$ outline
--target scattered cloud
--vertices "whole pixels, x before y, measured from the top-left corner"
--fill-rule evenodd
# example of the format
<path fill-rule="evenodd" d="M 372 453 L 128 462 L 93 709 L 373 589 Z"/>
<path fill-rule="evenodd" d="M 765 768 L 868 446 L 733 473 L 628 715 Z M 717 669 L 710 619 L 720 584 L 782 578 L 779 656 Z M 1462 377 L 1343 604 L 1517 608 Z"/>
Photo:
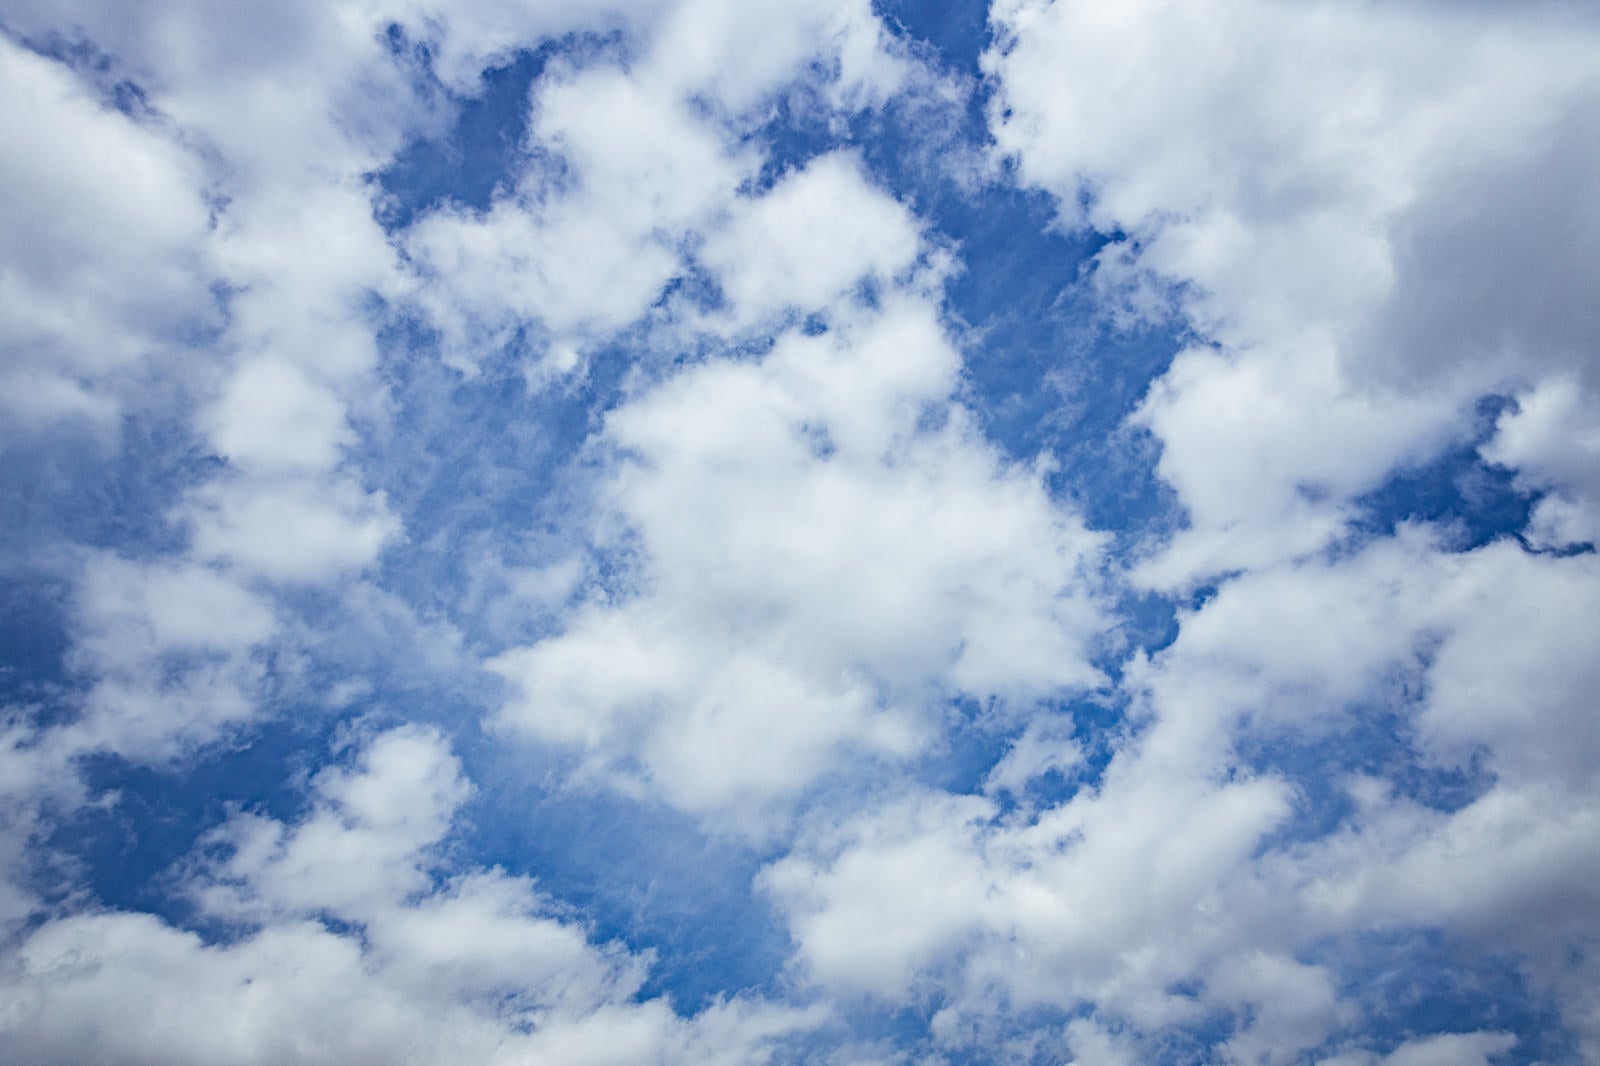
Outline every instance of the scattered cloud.
<path fill-rule="evenodd" d="M 232 10 L 192 1 L 0 0 L 0 78 L 8 92 L 0 203 L 0 597 L 0 1059 L 33 1062 L 1213 1062 L 1241 1066 L 1422 1066 L 1600 1062 L 1600 731 L 1594 724 L 1600 385 L 1595 372 L 1600 21 L 1580 5 L 993 2 L 986 25 L 934 3 L 365 1 Z"/>

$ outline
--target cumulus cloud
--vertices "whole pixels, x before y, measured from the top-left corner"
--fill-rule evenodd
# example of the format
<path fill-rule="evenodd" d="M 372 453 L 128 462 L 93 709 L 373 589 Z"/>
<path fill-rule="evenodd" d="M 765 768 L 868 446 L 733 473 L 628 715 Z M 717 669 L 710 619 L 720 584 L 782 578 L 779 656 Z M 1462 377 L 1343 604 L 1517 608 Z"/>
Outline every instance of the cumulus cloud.
<path fill-rule="evenodd" d="M 9 664 L 0 679 L 0 1057 L 32 1062 L 369 1062 L 1154 1061 L 1358 1066 L 1591 1061 L 1599 1054 L 1600 734 L 1593 717 L 1600 401 L 1594 370 L 1596 20 L 1579 6 L 996 0 L 984 40 L 953 11 L 866 2 L 287 3 L 266 14 L 201 3 L 0 0 L 0 79 L 9 91 L 0 205 L 0 462 L 22 515 L 0 564 Z M 1119 397 L 1106 441 L 1010 433 L 1006 398 L 1067 378 Z M 1095 497 L 1094 475 L 1052 455 L 1098 455 L 1136 438 L 1155 439 L 1150 514 Z M 419 193 L 387 184 L 419 144 L 494 171 L 470 197 L 418 164 Z M 1050 290 L 1023 358 L 1005 350 L 1013 280 Z M 1131 390 L 1118 354 L 1133 333 L 1173 358 Z M 971 130 L 896 128 L 930 101 Z M 1428 506 L 1382 502 L 1402 473 L 1431 492 Z M 956 181 L 930 154 L 992 160 Z"/>
<path fill-rule="evenodd" d="M 636 542 L 636 563 L 617 588 L 576 612 L 560 636 L 499 656 L 490 666 L 515 686 L 501 722 L 538 738 L 577 746 L 599 771 L 640 779 L 677 806 L 708 812 L 793 795 L 852 753 L 900 761 L 929 747 L 948 698 L 1028 702 L 1095 685 L 1100 676 L 1088 659 L 1105 622 L 1094 590 L 1099 538 L 1047 497 L 1036 473 L 1009 465 L 978 437 L 967 410 L 951 398 L 959 358 L 915 280 L 894 287 L 871 309 L 848 297 L 852 279 L 907 271 L 916 247 L 916 228 L 898 205 L 863 182 L 847 162 L 826 156 L 742 211 L 717 258 L 737 309 L 767 311 L 775 298 L 832 314 L 833 328 L 816 335 L 789 331 L 759 360 L 716 358 L 686 369 L 610 415 L 601 444 L 614 454 L 594 522 L 603 543 Z M 813 242 L 828 229 L 813 222 L 820 194 L 840 216 L 897 236 L 891 241 L 829 242 L 830 255 L 820 257 Z M 748 226 L 804 235 L 799 241 L 749 240 Z"/>
<path fill-rule="evenodd" d="M 736 189 L 755 178 L 762 159 L 740 141 L 758 114 L 755 109 L 785 85 L 819 74 L 830 106 L 843 107 L 885 97 L 899 87 L 910 69 L 865 2 L 787 4 L 755 10 L 720 0 L 677 4 L 639 27 L 641 55 L 628 64 L 559 69 L 534 85 L 523 172 L 482 212 L 451 206 L 432 213 L 409 234 L 408 249 L 420 279 L 414 298 L 442 335 L 449 362 L 466 371 L 522 333 L 533 332 L 536 378 L 567 373 L 579 364 L 575 356 L 637 319 L 658 300 L 669 281 L 686 274 L 703 234 L 727 211 Z M 757 239 L 770 209 L 728 239 Z M 795 198 L 828 180 L 824 167 L 790 193 Z M 716 262 L 729 253 L 713 245 L 706 253 Z M 744 286 L 764 284 L 758 275 L 745 275 Z M 851 231 L 855 240 L 869 239 L 872 230 Z M 806 233 L 816 243 L 827 230 Z M 801 283 L 792 276 L 767 281 Z"/>
<path fill-rule="evenodd" d="M 985 60 L 1002 87 L 990 119 L 1000 149 L 1015 159 L 1019 176 L 1057 196 L 1063 226 L 1088 226 L 1118 238 L 1097 260 L 1097 284 L 1131 310 L 1172 307 L 1211 343 L 1180 353 L 1136 417 L 1164 443 L 1160 472 L 1177 489 L 1191 520 L 1144 575 L 1167 585 L 1316 550 L 1343 529 L 1351 500 L 1460 435 L 1472 400 L 1488 392 L 1517 392 L 1588 366 L 1595 342 L 1594 312 L 1579 280 L 1594 274 L 1593 206 L 1569 190 L 1593 144 L 1595 22 L 1564 6 L 1499 12 L 1424 4 L 1378 9 L 1240 2 L 1195 7 L 1151 1 L 1103 12 L 1088 4 L 1020 2 L 997 4 L 992 15 L 1001 43 Z"/>
<path fill-rule="evenodd" d="M 1600 449 L 1594 395 L 1569 376 L 1547 378 L 1519 397 L 1517 407 L 1499 418 L 1496 435 L 1483 451 L 1487 460 L 1516 470 L 1519 483 L 1528 491 L 1543 492 L 1529 522 L 1528 535 L 1533 544 L 1549 547 L 1595 542 L 1600 528 L 1600 484 L 1596 480 L 1596 454 Z"/>
<path fill-rule="evenodd" d="M 0 167 L 1 226 L 7 235 L 0 276 L 0 341 L 7 353 L 2 397 L 12 431 L 48 425 L 64 418 L 87 419 L 101 430 L 115 425 L 121 389 L 141 380 L 140 364 L 173 354 L 175 334 L 214 328 L 217 316 L 207 288 L 216 269 L 204 244 L 208 223 L 204 169 L 160 130 L 108 107 L 62 65 L 0 37 L 0 65 L 7 98 L 16 102 L 3 119 L 9 152 Z"/>
<path fill-rule="evenodd" d="M 633 322 L 654 302 L 665 284 L 683 269 L 681 252 L 691 233 L 717 211 L 757 164 L 753 156 L 736 151 L 719 130 L 696 117 L 688 101 L 613 68 L 581 70 L 538 89 L 530 141 L 560 158 L 567 173 L 561 187 L 546 189 L 545 175 L 533 170 L 523 186 L 498 199 L 485 214 L 447 207 L 412 228 L 408 245 L 423 279 L 417 298 L 443 335 L 449 361 L 465 369 L 510 340 L 517 330 L 541 324 L 558 345 L 584 344 Z"/>
<path fill-rule="evenodd" d="M 1513 397 L 1479 452 L 1535 498 L 1522 543 L 1554 549 L 1590 542 L 1594 320 L 1581 280 L 1593 274 L 1592 206 L 1570 190 L 1593 145 L 1595 23 L 1584 12 L 1556 5 L 1511 13 L 1423 4 L 1380 9 L 1252 3 L 1096 5 L 1015 2 L 993 8 L 991 131 L 1021 179 L 1054 195 L 1060 227 L 1093 229 L 1110 239 L 1085 275 L 1112 323 L 1176 321 L 1196 338 L 1152 385 L 1130 421 L 1161 443 L 1158 471 L 1182 502 L 1187 523 L 1131 572 L 1135 582 L 1156 588 L 1220 587 L 1196 609 L 1180 612 L 1173 646 L 1130 663 L 1125 685 L 1136 725 L 1091 795 L 1154 812 L 1183 779 L 1216 798 L 1251 781 L 1282 805 L 1240 825 L 1251 844 L 1218 867 L 1228 901 L 1159 952 L 1167 965 L 1186 957 L 1182 945 L 1217 937 L 1182 964 L 1204 1003 L 1245 995 L 1248 950 L 1303 958 L 1314 937 L 1425 927 L 1517 952 L 1532 981 L 1562 996 L 1567 1019 L 1593 1056 L 1592 1020 L 1575 988 L 1588 978 L 1587 948 L 1565 955 L 1554 943 L 1593 943 L 1587 888 L 1596 853 L 1581 841 L 1596 800 L 1588 765 L 1589 642 L 1568 606 L 1595 596 L 1590 556 L 1536 556 L 1510 540 L 1459 552 L 1447 531 L 1405 527 L 1364 547 L 1353 533 L 1372 489 L 1475 435 L 1474 406 L 1487 397 Z M 1292 1004 L 1257 1003 L 1223 1050 L 1237 1061 L 1270 1061 L 1279 1051 L 1336 1042 L 1346 1007 L 1325 988 Z M 1326 837 L 1284 845 L 1317 785 L 1295 786 L 1294 750 L 1365 764 L 1344 781 L 1350 821 Z M 1515 1041 L 1488 1032 L 1419 1040 L 1392 1052 L 1397 1061 L 1499 1055 Z M 1407 794 L 1405 773 L 1482 775 L 1464 803 Z M 1140 1027 L 1173 1020 L 1123 1003 Z M 1081 997 L 1102 1007 L 1118 1000 L 1102 992 Z M 1286 997 L 1295 979 L 1264 981 Z M 1204 880 L 1183 890 L 1204 901 Z"/>
<path fill-rule="evenodd" d="M 762 885 L 787 916 L 801 976 L 845 994 L 902 1002 L 939 994 L 957 1044 L 1001 1013 L 1047 1002 L 1069 1010 L 1087 1006 L 1146 1032 L 1194 1023 L 1211 1011 L 1248 1009 L 1250 1019 L 1222 1049 L 1228 1062 L 1291 1062 L 1358 1021 L 1333 972 L 1301 960 L 1321 940 L 1374 929 L 1448 928 L 1485 944 L 1522 951 L 1538 981 L 1573 988 L 1585 978 L 1587 951 L 1568 958 L 1555 943 L 1592 943 L 1595 796 L 1587 719 L 1592 657 L 1550 638 L 1574 623 L 1536 631 L 1518 607 L 1594 600 L 1592 557 L 1541 558 L 1504 543 L 1458 556 L 1417 535 L 1350 558 L 1241 577 L 1184 622 L 1176 644 L 1129 677 L 1149 716 L 1093 785 L 1066 763 L 1077 792 L 1057 807 L 1002 809 L 990 800 L 928 792 L 864 814 L 840 827 L 818 827 L 762 874 Z M 1272 835 L 1293 824 L 1300 799 L 1292 782 L 1258 763 L 1263 751 L 1354 736 L 1365 714 L 1382 721 L 1398 712 L 1421 765 L 1489 768 L 1496 783 L 1460 810 L 1441 810 L 1405 797 L 1376 778 L 1349 778 L 1356 814 L 1338 832 L 1305 843 Z M 1009 755 L 998 771 L 1017 789 L 1026 764 Z M 1510 601 L 1490 611 L 1474 599 L 1489 588 Z M 1034 758 L 1035 774 L 1060 764 Z M 1567 1001 L 1581 1023 L 1582 998 Z"/>
<path fill-rule="evenodd" d="M 271 639 L 277 626 L 271 604 L 241 583 L 213 569 L 184 562 L 136 562 L 107 555 L 88 559 L 79 591 L 78 639 L 74 652 L 77 667 L 93 680 L 82 718 L 71 727 L 72 748 L 158 760 L 218 738 L 225 729 L 254 715 L 254 693 L 263 678 L 263 666 L 255 653 Z"/>
<path fill-rule="evenodd" d="M 1322 1066 L 1431 1066 L 1435 1064 L 1485 1064 L 1491 1062 L 1493 1057 L 1512 1048 L 1517 1041 L 1510 1034 L 1491 1032 L 1474 1032 L 1455 1034 L 1445 1034 L 1408 1041 L 1389 1054 L 1353 1053 L 1322 1060 Z"/>
<path fill-rule="evenodd" d="M 863 280 L 887 285 L 910 270 L 919 252 L 919 233 L 901 206 L 888 197 L 874 194 L 864 183 L 858 165 L 845 156 L 834 154 L 812 160 L 802 171 L 787 176 L 765 195 L 739 201 L 728 224 L 709 235 L 700 258 L 720 279 L 734 324 L 747 327 L 776 312 L 791 308 L 810 310 L 829 306 Z"/>
<path fill-rule="evenodd" d="M 101 910 L 52 920 L 27 934 L 0 973 L 9 1004 L 0 1022 L 0 1049 L 31 1062 L 123 1062 L 270 1063 L 288 1058 L 309 1062 L 521 1062 L 554 1058 L 566 1062 L 764 1062 L 774 1040 L 815 1023 L 815 1016 L 749 1001 L 721 1002 L 686 1020 L 663 1001 L 637 998 L 646 962 L 615 945 L 591 945 L 582 929 L 558 916 L 530 882 L 490 869 L 435 880 L 436 847 L 471 788 L 439 734 L 406 726 L 366 739 L 349 767 L 326 770 L 315 779 L 313 809 L 295 826 L 241 812 L 212 834 L 189 883 L 201 910 L 232 923 L 240 935 L 213 943 L 145 914 Z"/>

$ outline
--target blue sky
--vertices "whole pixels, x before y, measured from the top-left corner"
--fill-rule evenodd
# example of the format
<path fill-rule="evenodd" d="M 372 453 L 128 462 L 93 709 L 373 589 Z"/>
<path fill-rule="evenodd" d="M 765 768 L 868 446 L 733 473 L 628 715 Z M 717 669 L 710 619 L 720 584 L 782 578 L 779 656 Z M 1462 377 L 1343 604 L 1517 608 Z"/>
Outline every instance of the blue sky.
<path fill-rule="evenodd" d="M 1600 719 L 1596 715 L 1600 510 L 1600 224 L 1586 180 L 1600 165 L 1600 22 L 1585 5 L 1047 2 L 365 0 L 220 9 L 200 1 L 0 0 L 5 146 L 0 163 L 0 1003 L 0 1060 L 47 1063 L 1213 1063 L 1234 1066 L 1463 1066 L 1600 1062 Z"/>

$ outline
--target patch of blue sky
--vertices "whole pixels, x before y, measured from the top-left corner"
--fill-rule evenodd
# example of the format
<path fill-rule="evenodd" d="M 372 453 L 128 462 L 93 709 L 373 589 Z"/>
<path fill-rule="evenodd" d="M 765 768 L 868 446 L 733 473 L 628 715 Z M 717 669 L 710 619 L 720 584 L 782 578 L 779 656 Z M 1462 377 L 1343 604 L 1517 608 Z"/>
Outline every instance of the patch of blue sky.
<path fill-rule="evenodd" d="M 1499 538 L 1513 536 L 1525 527 L 1538 495 L 1516 486 L 1512 471 L 1485 462 L 1479 452 L 1494 434 L 1496 421 L 1510 405 L 1506 397 L 1486 396 L 1475 405 L 1471 434 L 1419 466 L 1399 469 L 1380 486 L 1355 501 L 1361 512 L 1356 524 L 1357 540 L 1392 535 L 1401 523 L 1429 523 L 1449 530 L 1458 549 L 1474 549 Z"/>
<path fill-rule="evenodd" d="M 1497 1061 L 1513 1066 L 1546 1062 L 1576 1062 L 1573 1036 L 1564 1030 L 1553 1007 L 1530 987 L 1521 965 L 1513 958 L 1435 929 L 1393 929 L 1366 933 L 1314 947 L 1302 961 L 1329 966 L 1337 973 L 1340 995 L 1359 1005 L 1365 1021 L 1359 1034 L 1343 1034 L 1342 1040 L 1385 1055 L 1407 1041 L 1441 1033 L 1487 1031 L 1510 1032 L 1518 1042 Z"/>
<path fill-rule="evenodd" d="M 71 646 L 67 615 L 71 589 L 64 577 L 51 578 L 36 574 L 7 574 L 0 578 L 0 701 L 12 715 L 20 713 L 31 720 L 47 719 L 62 713 L 61 692 L 66 685 L 65 660 Z"/>
<path fill-rule="evenodd" d="M 457 739 L 464 766 L 479 784 L 477 794 L 464 810 L 474 860 L 536 877 L 540 890 L 582 914 L 595 940 L 622 942 L 636 950 L 655 949 L 654 961 L 641 995 L 669 994 L 678 1010 L 693 1013 L 715 998 L 739 992 L 778 993 L 791 949 L 787 933 L 765 899 L 750 887 L 766 855 L 738 837 L 707 834 L 687 816 L 659 805 L 644 803 L 601 789 L 552 788 L 559 757 L 506 746 L 495 738 L 481 736 Z"/>
<path fill-rule="evenodd" d="M 388 551 L 382 564 L 393 589 L 417 604 L 437 601 L 444 590 L 462 590 L 471 579 L 469 549 L 474 537 L 486 537 L 518 563 L 517 549 L 542 532 L 560 534 L 572 515 L 564 486 L 602 412 L 614 403 L 624 363 L 600 354 L 576 389 L 533 391 L 518 366 L 502 361 L 491 363 L 476 377 L 465 379 L 425 355 L 392 362 L 385 377 L 397 405 L 390 439 L 368 446 L 358 455 L 363 469 L 406 522 L 407 542 Z"/>
<path fill-rule="evenodd" d="M 1257 855 L 1324 838 L 1340 829 L 1357 809 L 1348 787 L 1353 778 L 1366 777 L 1387 782 L 1396 796 L 1441 813 L 1455 813 L 1483 795 L 1494 781 L 1478 759 L 1470 759 L 1463 765 L 1444 765 L 1422 753 L 1415 744 L 1412 720 L 1416 708 L 1402 703 L 1377 703 L 1348 707 L 1332 721 L 1308 727 L 1242 735 L 1234 750 L 1239 767 L 1252 773 L 1276 775 L 1294 784 L 1292 817 L 1257 843 Z"/>
<path fill-rule="evenodd" d="M 276 716 L 249 729 L 231 745 L 185 761 L 180 767 L 136 765 L 111 755 L 91 755 L 80 762 L 85 783 L 95 801 L 55 827 L 45 843 L 82 864 L 83 884 L 101 905 L 152 913 L 178 927 L 194 929 L 212 940 L 224 940 L 238 932 L 233 927 L 203 918 L 180 890 L 182 869 L 203 836 L 240 810 L 296 822 L 310 809 L 304 783 L 322 764 L 337 723 L 324 713 L 307 713 L 291 704 L 278 706 Z"/>
<path fill-rule="evenodd" d="M 123 418 L 112 428 L 70 425 L 62 432 L 10 440 L 0 452 L 0 508 L 8 517 L 0 526 L 0 548 L 7 567 L 35 568 L 66 544 L 110 548 L 132 555 L 157 554 L 178 550 L 184 544 L 185 531 L 166 520 L 165 513 L 188 490 L 216 471 L 221 464 L 174 419 L 140 414 Z"/>
<path fill-rule="evenodd" d="M 560 47 L 553 43 L 519 53 L 511 62 L 491 68 L 481 76 L 478 96 L 451 100 L 450 119 L 441 129 L 426 132 L 407 145 L 373 177 L 385 195 L 379 206 L 379 218 L 390 231 L 407 228 L 419 214 L 449 204 L 481 211 L 490 208 L 495 193 L 515 182 L 524 159 L 531 87 Z M 396 29 L 390 35 L 391 48 L 417 56 L 431 79 L 428 52 Z M 434 80 L 434 90 L 445 97 L 450 94 Z"/>
<path fill-rule="evenodd" d="M 945 744 L 921 757 L 916 767 L 918 779 L 925 784 L 959 794 L 972 794 L 980 791 L 985 777 L 1004 754 L 1015 734 L 1020 733 L 1022 726 L 1014 721 L 1009 728 L 996 721 L 998 711 L 970 698 L 951 700 L 945 719 Z M 1013 715 L 1047 713 L 1042 708 L 1015 709 Z"/>
<path fill-rule="evenodd" d="M 980 55 L 992 40 L 985 6 L 960 0 L 875 0 L 874 8 L 892 30 L 936 48 L 944 67 L 974 76 L 978 76 Z"/>

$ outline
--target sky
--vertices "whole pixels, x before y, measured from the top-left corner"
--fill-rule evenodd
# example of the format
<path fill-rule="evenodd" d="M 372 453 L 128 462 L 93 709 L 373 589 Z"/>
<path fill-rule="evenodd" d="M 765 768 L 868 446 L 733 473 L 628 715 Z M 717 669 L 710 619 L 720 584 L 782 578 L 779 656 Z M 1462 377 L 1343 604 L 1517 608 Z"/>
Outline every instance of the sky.
<path fill-rule="evenodd" d="M 45 1064 L 1216 1064 L 1220 1066 L 1510 1066 L 1600 1063 L 1600 198 L 1600 8 L 1574 2 L 1178 0 L 562 0 L 0 0 L 0 1061 Z"/>

